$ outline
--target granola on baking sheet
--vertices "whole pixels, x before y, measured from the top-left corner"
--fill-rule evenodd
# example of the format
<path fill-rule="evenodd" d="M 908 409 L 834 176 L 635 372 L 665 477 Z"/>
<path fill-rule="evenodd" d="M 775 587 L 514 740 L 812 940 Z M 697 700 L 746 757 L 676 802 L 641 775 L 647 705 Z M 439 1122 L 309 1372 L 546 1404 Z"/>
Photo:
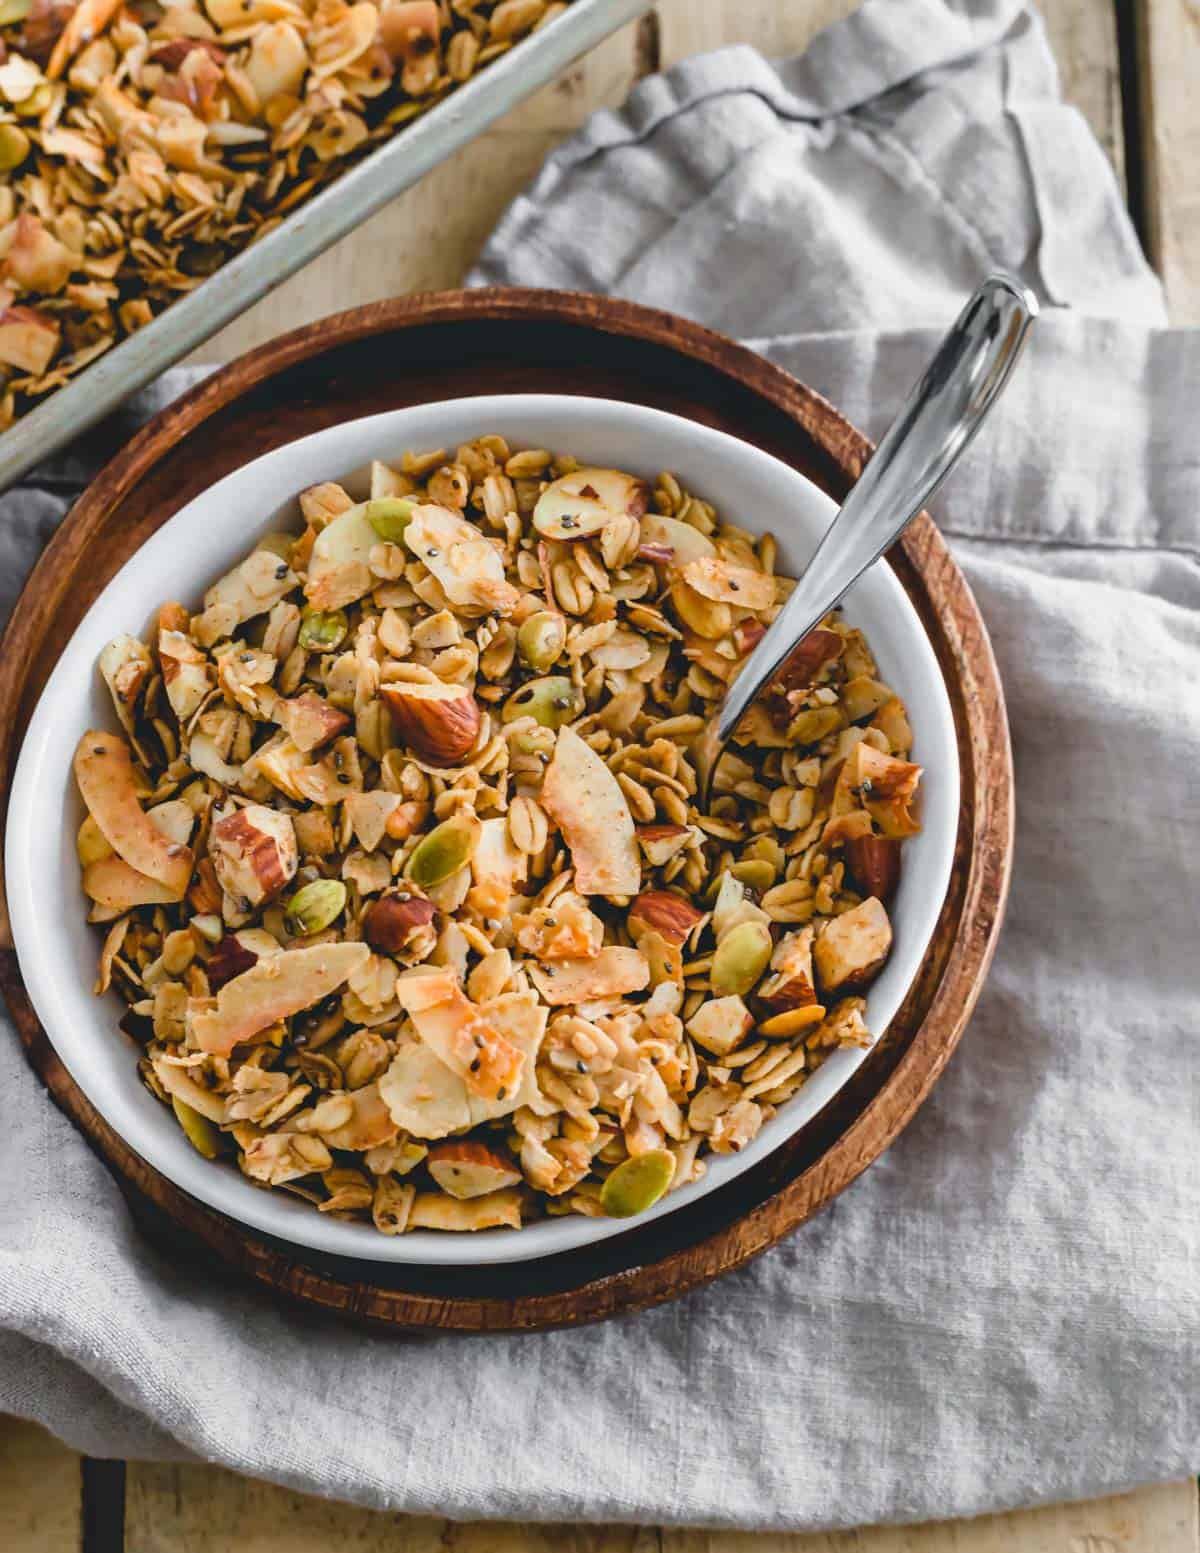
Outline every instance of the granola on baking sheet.
<path fill-rule="evenodd" d="M 120 1025 L 141 1047 L 140 1074 L 203 1154 L 386 1233 L 516 1226 L 547 1214 L 632 1215 L 705 1172 L 705 1156 L 740 1151 L 837 1047 L 869 1045 L 863 993 L 892 948 L 888 912 L 920 776 L 904 704 L 881 680 L 865 638 L 836 612 L 804 640 L 739 728 L 703 813 L 688 748 L 792 586 L 774 573 L 775 541 L 742 531 L 665 473 L 655 483 L 489 437 L 372 469 L 369 500 L 328 482 L 299 494 L 297 532 L 272 533 L 205 593 L 200 611 L 163 603 L 149 642 L 121 635 L 99 657 L 122 731 L 84 733 L 74 767 L 87 812 L 77 843 L 92 920 L 107 925 L 96 991 L 117 990 L 129 1006 Z"/>
<path fill-rule="evenodd" d="M 566 8 L 560 0 L 193 0 L 0 0 L 0 429 L 265 234 L 326 182 Z"/>

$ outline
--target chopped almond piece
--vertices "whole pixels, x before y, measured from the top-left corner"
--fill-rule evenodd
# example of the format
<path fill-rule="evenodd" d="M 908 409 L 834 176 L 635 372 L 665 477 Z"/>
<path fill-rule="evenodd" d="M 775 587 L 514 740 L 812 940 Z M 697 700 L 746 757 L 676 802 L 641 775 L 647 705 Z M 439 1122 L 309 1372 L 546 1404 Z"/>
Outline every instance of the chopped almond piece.
<path fill-rule="evenodd" d="M 281 699 L 276 703 L 272 714 L 274 718 L 286 731 L 297 748 L 306 753 L 316 750 L 348 731 L 352 721 L 349 715 L 312 692 L 307 692 L 292 699 Z"/>
<path fill-rule="evenodd" d="M 58 348 L 61 337 L 60 326 L 56 320 L 34 308 L 22 305 L 9 307 L 0 314 L 0 362 L 38 376 L 45 373 Z"/>
<path fill-rule="evenodd" d="M 718 1056 L 723 1056 L 737 1048 L 753 1027 L 753 1017 L 740 996 L 731 995 L 706 1001 L 687 1023 L 686 1029 L 700 1045 Z"/>
<path fill-rule="evenodd" d="M 224 891 L 236 904 L 236 910 L 243 912 L 274 898 L 295 875 L 298 867 L 298 849 L 290 816 L 260 804 L 252 804 L 244 808 L 231 810 L 214 820 L 209 839 L 209 848 L 218 879 Z"/>
<path fill-rule="evenodd" d="M 181 630 L 160 630 L 158 641 L 158 654 L 165 690 L 172 709 L 181 723 L 188 721 L 198 709 L 212 687 L 212 675 L 207 659 Z"/>
<path fill-rule="evenodd" d="M 775 947 L 770 964 L 772 974 L 761 983 L 757 991 L 758 1000 L 773 1012 L 780 1013 L 794 1008 L 817 1003 L 814 981 L 812 952 L 814 933 L 812 926 L 808 925 L 783 937 Z"/>
<path fill-rule="evenodd" d="M 819 984 L 828 1001 L 830 994 L 859 990 L 871 981 L 886 961 L 892 945 L 892 930 L 886 910 L 878 899 L 872 897 L 851 910 L 829 921 L 816 939 L 813 950 L 813 958 Z"/>

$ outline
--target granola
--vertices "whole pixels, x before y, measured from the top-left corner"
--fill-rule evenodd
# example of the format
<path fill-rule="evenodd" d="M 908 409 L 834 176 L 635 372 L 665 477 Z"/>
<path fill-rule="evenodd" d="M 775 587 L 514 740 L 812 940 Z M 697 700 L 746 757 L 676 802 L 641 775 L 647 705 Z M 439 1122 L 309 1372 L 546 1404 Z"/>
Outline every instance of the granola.
<path fill-rule="evenodd" d="M 804 640 L 740 726 L 703 811 L 688 748 L 793 586 L 774 571 L 775 543 L 733 525 L 667 473 L 650 482 L 487 435 L 459 448 L 374 464 L 366 500 L 331 482 L 299 494 L 300 532 L 274 532 L 206 592 L 199 610 L 163 603 L 149 643 L 121 635 L 99 657 L 121 732 L 85 732 L 74 765 L 87 813 L 77 840 L 91 920 L 106 927 L 96 992 L 117 989 L 128 1006 L 120 1026 L 140 1045 L 139 1073 L 202 1154 L 383 1233 L 516 1226 L 550 1214 L 636 1214 L 706 1171 L 706 1157 L 742 1150 L 836 1048 L 870 1045 L 863 994 L 892 948 L 889 911 L 921 773 L 904 704 L 881 679 L 865 638 L 836 611 Z"/>
<path fill-rule="evenodd" d="M 0 0 L 0 429 L 264 235 L 331 179 L 566 8 L 561 0 L 262 0 Z"/>

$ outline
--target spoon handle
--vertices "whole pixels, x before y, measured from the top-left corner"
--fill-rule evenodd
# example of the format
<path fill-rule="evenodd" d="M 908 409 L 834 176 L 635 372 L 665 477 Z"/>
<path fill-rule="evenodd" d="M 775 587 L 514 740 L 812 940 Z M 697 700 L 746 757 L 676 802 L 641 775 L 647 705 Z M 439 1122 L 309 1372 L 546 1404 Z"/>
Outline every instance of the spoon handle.
<path fill-rule="evenodd" d="M 861 574 L 880 557 L 924 507 L 969 444 L 1007 382 L 1039 306 L 1031 292 L 1008 275 L 995 274 L 986 279 L 966 305 L 847 496 L 786 603 L 742 669 L 697 748 L 701 801 L 706 800 L 713 767 L 745 712 L 802 639 L 823 619 Z"/>

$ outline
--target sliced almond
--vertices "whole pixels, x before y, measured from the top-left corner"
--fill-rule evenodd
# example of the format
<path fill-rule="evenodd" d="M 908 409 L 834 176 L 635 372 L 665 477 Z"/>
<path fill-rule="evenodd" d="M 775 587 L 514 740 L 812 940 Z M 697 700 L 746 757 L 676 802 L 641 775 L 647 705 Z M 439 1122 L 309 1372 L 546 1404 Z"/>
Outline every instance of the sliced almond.
<path fill-rule="evenodd" d="M 670 552 L 670 563 L 673 568 L 680 568 L 695 560 L 716 555 L 716 549 L 711 540 L 689 523 L 648 511 L 641 519 L 642 546 L 653 545 Z"/>
<path fill-rule="evenodd" d="M 427 1165 L 430 1174 L 441 1189 L 456 1199 L 469 1200 L 515 1185 L 521 1180 L 521 1174 L 512 1161 L 480 1141 L 469 1139 L 461 1139 L 437 1144 L 428 1152 Z"/>
<path fill-rule="evenodd" d="M 649 489 L 645 481 L 615 469 L 586 467 L 571 472 L 550 484 L 541 494 L 534 509 L 533 526 L 547 539 L 561 541 L 579 540 L 597 534 L 616 518 L 626 516 L 640 519 L 647 511 Z"/>

